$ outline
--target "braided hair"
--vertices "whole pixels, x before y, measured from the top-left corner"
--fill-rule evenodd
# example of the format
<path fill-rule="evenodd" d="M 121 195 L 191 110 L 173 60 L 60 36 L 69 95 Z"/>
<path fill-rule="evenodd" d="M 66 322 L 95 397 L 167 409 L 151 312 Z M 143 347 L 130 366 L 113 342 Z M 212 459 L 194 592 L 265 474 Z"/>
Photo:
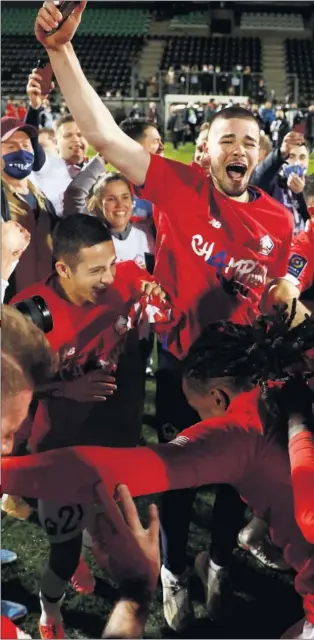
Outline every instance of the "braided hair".
<path fill-rule="evenodd" d="M 208 325 L 190 349 L 183 363 L 184 377 L 197 380 L 200 384 L 205 383 L 212 378 L 231 377 L 240 380 L 248 380 L 254 384 L 265 385 L 267 381 L 287 381 L 292 375 L 291 368 L 301 361 L 305 377 L 310 377 L 314 375 L 308 362 L 303 357 L 308 350 L 314 348 L 314 314 L 305 316 L 305 320 L 291 330 L 291 326 L 295 317 L 297 301 L 293 300 L 291 314 L 287 311 L 288 305 L 274 306 L 274 315 L 261 315 L 252 326 L 235 324 L 229 321 L 221 321 Z"/>

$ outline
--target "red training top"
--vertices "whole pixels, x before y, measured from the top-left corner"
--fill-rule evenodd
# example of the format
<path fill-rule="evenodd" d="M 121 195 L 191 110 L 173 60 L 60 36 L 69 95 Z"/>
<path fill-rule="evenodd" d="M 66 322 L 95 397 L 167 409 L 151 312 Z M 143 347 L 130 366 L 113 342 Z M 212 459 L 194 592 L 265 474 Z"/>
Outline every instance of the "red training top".
<path fill-rule="evenodd" d="M 295 519 L 290 463 L 288 453 L 279 446 L 271 432 L 264 435 L 258 408 L 260 390 L 255 390 L 237 397 L 222 417 L 206 420 L 184 431 L 172 443 L 147 447 L 119 449 L 99 447 L 72 447 L 24 457 L 2 459 L 2 488 L 5 493 L 56 501 L 62 496 L 64 503 L 95 502 L 95 485 L 102 481 L 107 490 L 108 502 L 103 506 L 109 519 L 110 501 L 117 484 L 125 482 L 133 496 L 142 495 L 210 484 L 225 483 L 233 485 L 257 516 L 267 521 L 273 543 L 283 549 L 285 560 L 297 573 L 294 585 L 304 600 L 304 607 L 307 619 L 314 624 L 314 547 L 306 541 Z M 298 487 L 308 498 L 301 501 L 301 509 L 305 503 L 310 504 L 312 489 L 303 484 Z M 303 518 L 298 514 L 298 523 Z"/>
<path fill-rule="evenodd" d="M 251 323 L 258 313 L 258 305 L 267 280 L 286 276 L 293 230 L 293 221 L 283 206 L 261 190 L 254 187 L 255 200 L 248 203 L 240 203 L 222 194 L 215 189 L 212 182 L 199 168 L 152 155 L 145 185 L 137 188 L 138 196 L 153 202 L 159 210 L 153 214 L 157 230 L 155 276 L 169 295 L 173 304 L 186 315 L 180 326 L 179 336 L 168 336 L 168 348 L 176 356 L 181 358 L 208 323 L 226 319 L 242 323 Z"/>

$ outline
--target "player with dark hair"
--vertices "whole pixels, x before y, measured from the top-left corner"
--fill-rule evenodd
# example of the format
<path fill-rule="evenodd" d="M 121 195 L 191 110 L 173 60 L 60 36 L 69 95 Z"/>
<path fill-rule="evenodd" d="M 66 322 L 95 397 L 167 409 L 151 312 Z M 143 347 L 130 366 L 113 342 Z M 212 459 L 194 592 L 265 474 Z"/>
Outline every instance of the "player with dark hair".
<path fill-rule="evenodd" d="M 191 167 L 150 154 L 118 127 L 108 110 L 86 79 L 70 43 L 78 26 L 86 3 L 82 2 L 66 23 L 55 33 L 47 37 L 47 31 L 62 19 L 53 2 L 47 1 L 39 11 L 35 26 L 36 37 L 47 50 L 55 74 L 70 111 L 91 145 L 133 183 L 138 186 L 137 195 L 151 201 L 158 209 L 155 218 L 157 233 L 155 274 L 174 304 L 182 313 L 182 321 L 175 331 L 169 331 L 164 344 L 168 351 L 165 357 L 166 376 L 159 388 L 165 410 L 158 412 L 157 422 L 162 427 L 167 422 L 177 431 L 198 421 L 198 414 L 190 408 L 183 396 L 180 361 L 208 323 L 220 320 L 230 320 L 240 323 L 251 323 L 257 315 L 262 293 L 267 289 L 262 301 L 262 311 L 271 310 L 277 300 L 278 286 L 286 273 L 292 235 L 292 223 L 283 206 L 249 183 L 251 175 L 258 163 L 260 129 L 255 117 L 245 109 L 234 107 L 220 111 L 213 119 L 204 148 L 210 159 L 210 177 L 203 174 L 198 167 Z M 162 515 L 165 613 L 168 624 L 175 629 L 182 627 L 191 614 L 184 577 L 186 565 L 186 541 L 188 533 L 189 511 L 195 495 L 191 492 L 164 495 Z M 239 531 L 238 520 L 242 508 L 237 495 L 227 487 L 220 487 L 216 504 L 224 507 L 214 513 L 218 535 L 212 545 L 215 549 L 215 566 L 222 570 L 232 552 Z M 207 581 L 216 589 L 222 571 L 210 571 Z M 299 304 L 294 324 L 304 319 L 305 308 Z M 286 300 L 291 309 L 292 298 Z"/>
<path fill-rule="evenodd" d="M 67 501 L 87 503 L 94 500 L 94 487 L 100 479 L 112 494 L 118 482 L 126 483 L 133 496 L 212 483 L 223 482 L 232 484 L 257 515 L 267 521 L 273 543 L 283 549 L 285 561 L 296 570 L 295 588 L 303 598 L 305 615 L 297 633 L 289 633 L 284 637 L 312 639 L 314 630 L 314 548 L 305 538 L 312 542 L 314 533 L 313 476 L 313 435 L 312 394 L 305 383 L 294 379 L 291 371 L 303 360 L 303 372 L 305 376 L 313 375 L 310 361 L 305 358 L 306 352 L 314 347 L 314 318 L 307 317 L 297 328 L 291 329 L 293 316 L 278 310 L 275 317 L 262 317 L 252 326 L 235 325 L 229 322 L 219 322 L 207 327 L 192 347 L 183 363 L 184 377 L 184 392 L 201 417 L 200 423 L 183 431 L 172 443 L 127 450 L 79 447 L 5 461 L 2 478 L 5 490 L 24 491 L 28 496 L 55 499 L 61 488 Z M 266 388 L 266 380 L 281 381 L 290 378 L 287 389 Z M 294 506 L 292 482 L 296 501 Z M 290 459 L 287 450 L 288 435 Z M 291 481 L 290 463 L 293 473 Z"/>
<path fill-rule="evenodd" d="M 139 143 L 144 149 L 150 153 L 158 155 L 162 155 L 164 150 L 164 146 L 159 132 L 155 125 L 151 123 L 148 119 L 142 118 L 127 118 L 120 123 L 120 129 L 128 136 Z"/>

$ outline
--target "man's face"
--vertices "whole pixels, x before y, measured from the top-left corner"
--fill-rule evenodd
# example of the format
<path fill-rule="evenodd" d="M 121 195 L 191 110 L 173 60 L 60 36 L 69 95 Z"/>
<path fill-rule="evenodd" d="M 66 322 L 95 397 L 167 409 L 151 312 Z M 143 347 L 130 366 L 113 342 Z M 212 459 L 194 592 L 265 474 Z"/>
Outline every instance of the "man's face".
<path fill-rule="evenodd" d="M 12 452 L 14 444 L 14 438 L 15 434 L 19 429 L 24 421 L 27 417 L 30 403 L 33 395 L 31 390 L 25 389 L 17 394 L 15 397 L 7 402 L 2 398 L 1 434 L 1 453 L 3 456 L 10 455 Z"/>
<path fill-rule="evenodd" d="M 124 231 L 132 215 L 132 210 L 133 202 L 129 187 L 123 180 L 119 180 L 115 181 L 111 181 L 106 184 L 102 203 L 104 215 L 113 231 L 119 232 Z"/>
<path fill-rule="evenodd" d="M 83 162 L 87 152 L 88 144 L 86 140 L 82 135 L 76 123 L 74 122 L 67 122 L 62 124 L 57 131 L 57 142 L 60 155 L 68 164 L 80 164 Z"/>
<path fill-rule="evenodd" d="M 98 304 L 102 304 L 102 299 L 107 289 L 114 281 L 116 270 L 116 256 L 114 246 L 112 241 L 108 241 L 89 247 L 84 248 L 80 250 L 78 263 L 74 266 L 70 266 L 61 260 L 56 263 L 56 268 L 60 278 L 67 278 L 67 290 L 71 292 L 80 305 L 85 303 Z"/>
<path fill-rule="evenodd" d="M 307 149 L 305 145 L 301 145 L 303 146 L 296 146 L 291 148 L 287 161 L 289 165 L 299 165 L 305 169 L 306 172 L 308 170 L 309 160 L 309 154 Z"/>
<path fill-rule="evenodd" d="M 52 137 L 46 132 L 39 132 L 39 136 L 38 137 L 40 145 L 41 145 L 46 153 L 51 155 L 58 156 L 59 154 L 57 145 L 57 141 L 56 137 Z"/>
<path fill-rule="evenodd" d="M 249 181 L 251 175 L 258 163 L 260 133 L 259 128 L 257 123 L 250 119 L 241 119 L 233 118 L 229 120 L 218 118 L 212 125 L 209 132 L 208 143 L 208 152 L 210 156 L 211 168 L 211 173 L 215 187 L 221 192 L 230 197 L 237 198 L 245 194 Z"/>
<path fill-rule="evenodd" d="M 140 143 L 143 148 L 150 153 L 154 155 L 163 155 L 164 147 L 161 137 L 156 127 L 151 126 L 146 129 L 142 138 L 141 139 Z"/>
<path fill-rule="evenodd" d="M 32 145 L 31 140 L 27 133 L 18 129 L 7 141 L 1 143 L 1 148 L 2 146 L 1 152 L 2 156 L 8 154 L 22 150 L 24 150 L 33 153 L 33 149 Z"/>

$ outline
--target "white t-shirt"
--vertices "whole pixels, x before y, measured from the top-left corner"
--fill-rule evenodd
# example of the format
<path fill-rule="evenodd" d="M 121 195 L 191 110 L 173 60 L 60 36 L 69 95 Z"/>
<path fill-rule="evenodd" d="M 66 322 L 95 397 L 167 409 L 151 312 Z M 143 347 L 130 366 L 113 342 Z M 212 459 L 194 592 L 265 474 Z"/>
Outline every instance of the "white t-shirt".
<path fill-rule="evenodd" d="M 118 262 L 124 262 L 122 261 L 132 260 L 140 267 L 145 267 L 146 263 L 145 260 L 145 253 L 154 254 L 154 241 L 151 235 L 132 224 L 132 228 L 127 238 L 123 240 L 121 240 L 113 236 L 112 237 L 116 252 Z"/>
<path fill-rule="evenodd" d="M 63 201 L 64 193 L 72 180 L 68 166 L 63 158 L 49 154 L 46 154 L 46 160 L 40 171 L 32 172 L 29 178 L 32 183 L 48 198 L 55 208 L 56 213 L 60 218 L 63 214 Z"/>

